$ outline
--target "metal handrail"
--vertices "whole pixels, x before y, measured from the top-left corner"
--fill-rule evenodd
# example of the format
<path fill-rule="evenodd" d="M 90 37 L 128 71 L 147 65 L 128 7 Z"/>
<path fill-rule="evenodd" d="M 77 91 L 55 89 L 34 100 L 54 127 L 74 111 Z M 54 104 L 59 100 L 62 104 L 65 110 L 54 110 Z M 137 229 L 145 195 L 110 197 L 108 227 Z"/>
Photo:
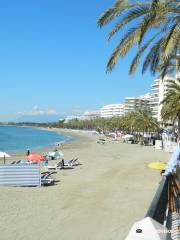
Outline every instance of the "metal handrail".
<path fill-rule="evenodd" d="M 163 177 L 158 188 L 154 197 L 146 214 L 145 217 L 149 217 L 153 219 L 162 224 L 164 223 L 166 217 L 166 213 L 168 200 L 168 178 L 165 176 L 163 176 Z"/>

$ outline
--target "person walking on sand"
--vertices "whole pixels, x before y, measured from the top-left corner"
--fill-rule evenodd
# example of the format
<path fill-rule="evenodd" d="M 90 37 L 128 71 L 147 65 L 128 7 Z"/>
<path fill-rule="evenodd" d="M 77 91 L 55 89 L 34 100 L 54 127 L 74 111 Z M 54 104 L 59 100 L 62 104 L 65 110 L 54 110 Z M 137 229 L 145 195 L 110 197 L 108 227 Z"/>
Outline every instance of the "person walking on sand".
<path fill-rule="evenodd" d="M 57 144 L 58 148 L 62 149 L 63 148 L 63 144 L 61 143 L 59 143 Z"/>
<path fill-rule="evenodd" d="M 61 162 L 62 164 L 62 168 L 64 168 L 64 160 L 63 158 Z"/>
<path fill-rule="evenodd" d="M 29 156 L 30 154 L 30 150 L 28 149 L 27 148 L 26 156 Z"/>

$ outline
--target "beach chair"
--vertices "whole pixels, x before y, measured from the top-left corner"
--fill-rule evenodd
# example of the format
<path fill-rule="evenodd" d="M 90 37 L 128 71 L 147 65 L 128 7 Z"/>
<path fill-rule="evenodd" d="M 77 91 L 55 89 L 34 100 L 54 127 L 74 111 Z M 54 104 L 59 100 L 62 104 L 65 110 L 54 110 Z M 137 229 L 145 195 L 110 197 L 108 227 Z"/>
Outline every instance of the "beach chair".
<path fill-rule="evenodd" d="M 57 169 L 57 165 L 48 165 L 43 167 L 45 167 L 45 169 L 52 170 L 56 170 Z"/>
<path fill-rule="evenodd" d="M 99 144 L 103 145 L 108 143 L 108 141 L 104 139 L 100 139 L 96 142 Z"/>
<path fill-rule="evenodd" d="M 49 170 L 55 170 L 63 164 L 61 163 L 62 161 L 58 162 L 57 164 L 53 165 L 48 165 L 44 167 L 47 168 Z"/>
<path fill-rule="evenodd" d="M 59 168 L 73 168 L 73 166 L 75 166 L 79 165 L 78 158 L 74 158 L 70 160 L 64 160 L 64 163 L 63 160 L 60 162 L 60 164 Z"/>
<path fill-rule="evenodd" d="M 58 173 L 56 172 L 50 172 L 48 171 L 46 172 L 41 173 L 41 185 L 43 186 L 47 186 L 54 185 L 55 181 L 55 180 L 52 176 L 52 174 Z"/>
<path fill-rule="evenodd" d="M 9 164 L 16 164 L 16 161 L 13 161 Z"/>
<path fill-rule="evenodd" d="M 76 166 L 79 165 L 78 158 L 74 158 L 70 160 L 64 160 L 64 165 Z"/>
<path fill-rule="evenodd" d="M 15 164 L 20 164 L 21 162 L 21 160 L 18 160 L 18 162 L 17 160 Z"/>
<path fill-rule="evenodd" d="M 29 165 L 31 162 L 27 160 L 20 160 L 19 164 L 20 162 L 20 164 Z"/>
<path fill-rule="evenodd" d="M 79 160 L 78 162 L 79 158 L 75 158 L 73 161 L 73 166 L 75 166 L 80 165 Z"/>
<path fill-rule="evenodd" d="M 55 165 L 49 165 L 45 167 L 49 170 L 64 169 L 73 169 L 73 166 L 76 166 L 72 164 L 76 164 L 78 159 L 79 158 L 74 159 L 74 158 L 70 160 L 64 160 L 64 162 L 63 164 L 63 160 L 62 160 Z"/>
<path fill-rule="evenodd" d="M 60 161 L 57 167 L 57 169 L 73 169 L 72 160 L 74 159 L 67 161 L 68 160 L 64 160 Z"/>

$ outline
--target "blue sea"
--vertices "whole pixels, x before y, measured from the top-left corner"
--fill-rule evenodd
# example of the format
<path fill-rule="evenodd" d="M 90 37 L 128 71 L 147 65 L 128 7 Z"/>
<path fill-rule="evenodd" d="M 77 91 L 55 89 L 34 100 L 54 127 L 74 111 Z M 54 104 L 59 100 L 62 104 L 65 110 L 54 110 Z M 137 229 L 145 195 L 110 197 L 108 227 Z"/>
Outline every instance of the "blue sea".
<path fill-rule="evenodd" d="M 36 128 L 25 127 L 9 126 L 0 126 L 0 151 L 7 152 L 12 152 L 25 151 L 28 149 L 33 150 L 38 149 L 49 146 L 54 146 L 59 142 L 63 142 L 71 140 L 72 137 L 57 133 L 52 131 L 44 130 Z"/>

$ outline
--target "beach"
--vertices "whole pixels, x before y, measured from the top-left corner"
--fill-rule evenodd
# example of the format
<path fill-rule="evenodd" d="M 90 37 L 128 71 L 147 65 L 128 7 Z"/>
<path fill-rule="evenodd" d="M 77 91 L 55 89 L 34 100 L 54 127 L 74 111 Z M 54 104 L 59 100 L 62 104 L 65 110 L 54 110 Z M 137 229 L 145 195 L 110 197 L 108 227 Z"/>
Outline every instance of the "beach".
<path fill-rule="evenodd" d="M 147 168 L 148 163 L 156 161 L 169 161 L 170 154 L 160 150 L 156 150 L 152 147 L 147 147 L 134 144 L 129 144 L 116 142 L 103 145 L 96 144 L 97 137 L 80 131 L 63 130 L 63 133 L 69 134 L 77 137 L 77 140 L 63 145 L 62 151 L 65 155 L 65 159 L 70 159 L 73 157 L 78 157 L 81 164 L 73 169 L 61 170 L 57 170 L 56 179 L 60 181 L 56 185 L 49 187 L 0 187 L 0 212 L 1 218 L 0 231 L 2 240 L 49 240 L 53 239 L 70 240 L 105 240 L 124 239 L 134 222 L 143 218 L 152 200 L 161 179 L 159 171 Z M 24 157 L 25 153 L 19 153 L 12 157 L 18 159 Z M 38 152 L 47 151 L 51 149 L 43 149 Z M 48 164 L 54 165 L 56 161 L 52 161 Z"/>

